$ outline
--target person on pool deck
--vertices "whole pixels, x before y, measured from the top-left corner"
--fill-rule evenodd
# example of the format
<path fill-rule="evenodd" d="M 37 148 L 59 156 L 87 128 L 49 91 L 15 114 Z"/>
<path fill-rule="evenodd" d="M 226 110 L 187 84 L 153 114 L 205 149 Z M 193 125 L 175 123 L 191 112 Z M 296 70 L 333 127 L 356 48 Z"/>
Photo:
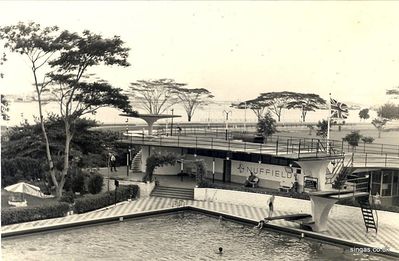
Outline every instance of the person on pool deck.
<path fill-rule="evenodd" d="M 255 187 L 257 184 L 259 180 L 257 176 L 251 171 L 250 172 L 250 176 L 248 177 L 247 178 L 244 185 L 246 187 Z"/>
<path fill-rule="evenodd" d="M 273 194 L 268 201 L 268 206 L 269 210 L 268 215 L 269 218 L 273 216 L 272 215 L 274 210 L 274 201 L 275 197 Z"/>

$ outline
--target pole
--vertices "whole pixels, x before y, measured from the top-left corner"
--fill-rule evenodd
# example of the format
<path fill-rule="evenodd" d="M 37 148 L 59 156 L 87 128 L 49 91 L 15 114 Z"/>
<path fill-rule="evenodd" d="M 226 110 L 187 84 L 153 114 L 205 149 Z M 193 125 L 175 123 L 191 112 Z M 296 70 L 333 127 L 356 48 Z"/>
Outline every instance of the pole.
<path fill-rule="evenodd" d="M 107 188 L 108 193 L 110 189 L 110 160 L 109 155 L 109 151 L 108 149 L 107 162 L 107 175 L 108 177 Z"/>
<path fill-rule="evenodd" d="M 329 100 L 328 105 L 329 103 L 328 110 L 328 115 L 327 124 L 328 122 L 327 131 L 327 143 L 326 145 L 327 153 L 329 153 L 329 146 L 330 132 L 330 128 L 331 112 L 331 93 L 329 93 Z"/>
<path fill-rule="evenodd" d="M 247 103 L 245 100 L 244 118 L 244 130 L 246 133 L 246 126 L 247 116 L 246 118 L 247 114 Z"/>
<path fill-rule="evenodd" d="M 172 114 L 171 123 L 170 136 L 173 136 L 173 117 L 174 109 L 172 108 L 171 110 Z"/>
<path fill-rule="evenodd" d="M 213 158 L 212 167 L 212 175 L 213 175 L 212 179 L 212 183 L 214 183 L 215 173 L 215 158 Z"/>

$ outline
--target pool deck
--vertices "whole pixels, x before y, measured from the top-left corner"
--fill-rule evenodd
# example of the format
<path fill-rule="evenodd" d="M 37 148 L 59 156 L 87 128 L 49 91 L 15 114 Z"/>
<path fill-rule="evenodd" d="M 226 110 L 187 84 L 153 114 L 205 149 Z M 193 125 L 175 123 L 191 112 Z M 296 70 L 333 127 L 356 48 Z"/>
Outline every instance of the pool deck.
<path fill-rule="evenodd" d="M 109 222 L 121 221 L 123 219 L 173 212 L 180 210 L 192 210 L 218 216 L 223 216 L 227 218 L 248 223 L 255 224 L 260 220 L 267 216 L 267 210 L 264 208 L 260 208 L 243 205 L 206 201 L 184 200 L 155 197 L 149 197 L 130 201 L 126 201 L 103 209 L 81 214 L 75 214 L 64 217 L 2 226 L 1 231 L 2 238 L 33 233 L 65 228 Z M 387 254 L 399 257 L 399 226 L 392 226 L 389 224 L 380 223 L 378 234 L 373 231 L 366 234 L 365 228 L 363 223 L 349 221 L 342 219 L 330 218 L 327 232 L 318 233 L 300 229 L 298 224 L 282 220 L 273 220 L 266 224 L 264 228 L 295 235 L 300 237 L 302 232 L 305 237 L 310 237 L 317 240 L 333 242 L 333 243 L 349 247 L 366 248 L 376 248 L 380 251 L 387 251 L 379 249 L 389 249 Z M 273 216 L 280 215 L 295 214 L 291 212 L 275 209 Z M 397 218 L 398 214 L 392 212 L 392 218 Z"/>

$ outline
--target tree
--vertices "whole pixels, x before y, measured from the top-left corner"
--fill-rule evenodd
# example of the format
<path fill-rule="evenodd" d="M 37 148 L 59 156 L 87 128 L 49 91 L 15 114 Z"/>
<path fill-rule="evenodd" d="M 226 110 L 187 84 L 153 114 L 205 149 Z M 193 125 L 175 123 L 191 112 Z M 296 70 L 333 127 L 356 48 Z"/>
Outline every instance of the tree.
<path fill-rule="evenodd" d="M 376 118 L 374 119 L 373 119 L 372 123 L 375 128 L 377 128 L 378 132 L 378 138 L 381 138 L 381 133 L 383 129 L 388 121 L 387 119 L 383 118 Z"/>
<path fill-rule="evenodd" d="M 389 120 L 399 119 L 399 106 L 395 105 L 391 103 L 387 103 L 382 106 L 378 108 L 377 113 L 378 116 Z"/>
<path fill-rule="evenodd" d="M 185 88 L 179 87 L 181 88 L 176 88 L 174 92 L 179 101 L 181 102 L 187 114 L 188 120 L 190 122 L 195 112 L 195 111 L 199 106 L 208 104 L 210 101 L 214 96 L 207 89 L 203 88 L 199 88 L 191 89 Z"/>
<path fill-rule="evenodd" d="M 257 125 L 257 133 L 261 135 L 265 138 L 277 132 L 276 124 L 276 120 L 272 117 L 270 112 L 267 112 L 264 116 L 259 119 Z"/>
<path fill-rule="evenodd" d="M 359 131 L 352 131 L 352 132 L 346 135 L 343 139 L 345 141 L 354 148 L 357 147 L 360 140 L 362 136 Z"/>
<path fill-rule="evenodd" d="M 56 72 L 49 75 L 52 80 L 52 90 L 56 97 L 60 105 L 60 114 L 64 123 L 65 139 L 64 159 L 63 166 L 59 181 L 54 182 L 57 189 L 57 196 L 62 197 L 62 189 L 65 183 L 65 178 L 68 173 L 69 165 L 70 144 L 76 132 L 75 124 L 77 119 L 87 114 L 94 114 L 99 108 L 106 107 L 114 107 L 127 112 L 132 112 L 127 96 L 123 95 L 121 89 L 115 88 L 106 82 L 100 80 L 95 82 L 86 82 L 89 76 L 87 72 L 88 68 L 99 65 L 118 66 L 129 66 L 127 60 L 129 48 L 123 47 L 124 42 L 117 36 L 110 38 L 104 38 L 100 35 L 92 33 L 86 29 L 80 36 L 76 33 L 62 32 L 68 40 L 68 45 L 65 45 L 62 49 L 59 57 L 49 62 L 51 67 L 56 68 Z"/>
<path fill-rule="evenodd" d="M 365 108 L 359 111 L 359 118 L 362 119 L 366 120 L 370 117 L 369 113 L 369 109 L 367 108 Z"/>
<path fill-rule="evenodd" d="M 137 107 L 140 107 L 150 114 L 160 114 L 164 113 L 167 109 L 177 102 L 177 98 L 175 94 L 177 88 L 187 85 L 183 83 L 177 83 L 171 79 L 160 79 L 156 80 L 140 80 L 134 83 L 131 83 L 130 86 L 131 92 L 127 95 L 137 100 Z"/>
<path fill-rule="evenodd" d="M 9 119 L 8 110 L 9 112 L 9 105 L 8 101 L 2 93 L 1 95 L 1 116 L 4 121 L 8 121 Z"/>
<path fill-rule="evenodd" d="M 48 91 L 49 80 L 46 76 L 47 72 L 43 72 L 50 58 L 58 52 L 62 46 L 63 38 L 61 35 L 57 35 L 58 29 L 56 26 L 43 28 L 38 24 L 32 22 L 28 24 L 18 23 L 17 25 L 0 27 L 0 38 L 5 41 L 4 47 L 9 49 L 12 52 L 18 53 L 27 58 L 31 66 L 31 70 L 34 80 L 34 85 L 37 97 L 42 134 L 45 140 L 46 154 L 47 163 L 48 163 L 51 176 L 54 177 L 54 182 L 56 182 L 55 177 L 56 176 L 52 154 L 50 150 L 50 144 L 47 135 L 46 128 L 44 124 L 44 120 L 42 106 L 42 95 Z"/>
<path fill-rule="evenodd" d="M 263 115 L 265 110 L 269 105 L 269 103 L 264 100 L 263 100 L 258 97 L 257 98 L 238 103 L 239 104 L 231 104 L 231 107 L 239 109 L 250 109 L 254 112 L 258 119 L 259 120 L 262 116 Z"/>
<path fill-rule="evenodd" d="M 327 138 L 328 130 L 328 121 L 323 119 L 322 121 L 318 121 L 317 126 L 316 124 L 317 129 L 316 131 L 316 135 L 324 138 Z"/>
<path fill-rule="evenodd" d="M 285 92 L 277 92 L 261 93 L 259 97 L 257 98 L 261 101 L 264 101 L 270 111 L 277 116 L 278 123 L 279 122 L 280 122 L 282 111 L 282 109 L 287 108 L 288 105 L 296 95 L 296 93 L 284 91 Z"/>
<path fill-rule="evenodd" d="M 287 106 L 287 109 L 300 109 L 301 111 L 301 116 L 303 123 L 304 121 L 305 123 L 306 119 L 307 112 L 312 111 L 314 111 L 321 108 L 321 105 L 325 105 L 326 101 L 316 94 L 309 94 L 297 93 L 293 98 L 294 100 L 289 102 Z"/>
<path fill-rule="evenodd" d="M 82 81 L 89 78 L 87 72 L 88 68 L 101 64 L 127 66 L 128 48 L 123 47 L 123 42 L 118 36 L 108 39 L 104 38 L 100 35 L 94 34 L 89 31 L 84 31 L 82 35 L 66 31 L 56 34 L 58 27 L 51 27 L 41 28 L 39 24 L 32 23 L 25 25 L 21 23 L 15 26 L 3 27 L 0 31 L 7 41 L 5 46 L 15 52 L 21 53 L 28 57 L 32 64 L 32 68 L 39 107 L 39 112 L 43 136 L 45 137 L 46 151 L 52 181 L 56 188 L 57 197 L 61 197 L 66 175 L 68 174 L 70 155 L 70 145 L 76 131 L 75 126 L 77 119 L 88 113 L 95 113 L 98 108 L 106 106 L 113 106 L 128 111 L 132 111 L 127 97 L 121 94 L 120 90 L 102 81 L 94 82 Z M 60 107 L 60 113 L 64 126 L 65 139 L 64 144 L 62 171 L 57 176 L 43 119 L 41 98 L 44 92 L 49 91 L 50 85 L 53 92 L 57 96 Z M 38 80 L 38 69 L 50 66 L 51 70 L 44 74 L 42 82 Z"/>

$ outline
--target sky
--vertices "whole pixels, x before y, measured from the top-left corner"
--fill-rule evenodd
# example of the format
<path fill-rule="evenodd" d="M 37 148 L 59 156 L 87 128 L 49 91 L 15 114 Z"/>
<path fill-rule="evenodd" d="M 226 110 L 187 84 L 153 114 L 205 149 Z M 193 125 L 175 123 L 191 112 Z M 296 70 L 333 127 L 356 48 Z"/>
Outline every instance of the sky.
<path fill-rule="evenodd" d="M 34 1 L 24 2 L 0 1 L 0 25 L 10 25 L 21 21 L 26 22 L 33 21 L 45 26 L 57 25 L 62 29 L 79 32 L 87 29 L 109 38 L 118 34 L 131 50 L 129 58 L 130 68 L 116 67 L 97 68 L 93 72 L 117 87 L 127 89 L 130 82 L 143 79 L 171 78 L 178 82 L 187 83 L 190 88 L 208 88 L 215 96 L 216 100 L 239 101 L 255 98 L 260 92 L 283 91 L 292 91 L 318 94 L 327 100 L 329 92 L 338 100 L 369 105 L 378 105 L 387 101 L 385 90 L 399 85 L 399 2 L 348 1 L 296 1 L 197 1 L 120 1 L 68 1 Z M 27 61 L 18 55 L 8 55 L 8 61 L 0 68 L 5 74 L 5 78 L 0 80 L 1 91 L 5 93 L 23 93 L 32 91 L 32 75 Z"/>

